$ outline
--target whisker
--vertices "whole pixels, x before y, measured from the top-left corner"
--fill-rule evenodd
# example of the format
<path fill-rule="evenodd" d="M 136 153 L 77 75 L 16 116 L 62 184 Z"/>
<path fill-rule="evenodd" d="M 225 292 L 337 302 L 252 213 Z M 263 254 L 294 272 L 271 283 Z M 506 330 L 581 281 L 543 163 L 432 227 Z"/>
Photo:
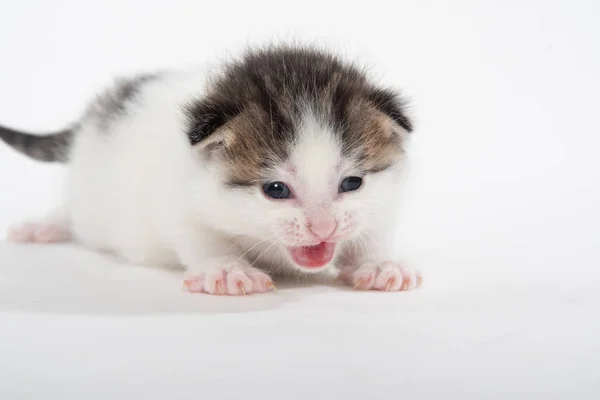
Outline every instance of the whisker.
<path fill-rule="evenodd" d="M 369 231 L 363 231 L 363 234 L 376 245 L 381 249 L 382 247 L 380 243 L 367 232 Z"/>
<path fill-rule="evenodd" d="M 363 235 L 363 233 L 362 232 L 359 236 L 359 237 L 362 243 L 363 241 L 368 251 L 368 255 L 372 258 L 374 258 L 376 253 L 375 253 L 370 245 L 370 244 Z"/>
<path fill-rule="evenodd" d="M 271 274 L 272 269 L 274 264 L 276 260 L 279 255 L 280 250 L 278 247 L 276 256 L 273 257 L 272 261 L 268 270 L 268 274 Z"/>
<path fill-rule="evenodd" d="M 360 253 L 365 254 L 366 252 L 362 242 L 363 238 L 362 239 L 362 234 L 359 234 L 357 237 L 357 244 L 360 245 Z"/>
<path fill-rule="evenodd" d="M 232 249 L 234 247 L 239 244 L 245 239 L 249 237 L 249 235 L 242 235 L 242 237 L 237 241 L 224 250 L 225 251 Z"/>
<path fill-rule="evenodd" d="M 275 239 L 272 244 L 265 249 L 252 263 L 253 266 L 266 252 L 278 242 L 278 239 Z"/>
<path fill-rule="evenodd" d="M 241 259 L 248 254 L 248 253 L 261 244 L 267 241 L 267 240 L 271 240 L 271 237 L 275 235 L 271 235 L 270 237 L 262 240 L 256 243 L 244 252 L 238 259 L 238 260 Z"/>

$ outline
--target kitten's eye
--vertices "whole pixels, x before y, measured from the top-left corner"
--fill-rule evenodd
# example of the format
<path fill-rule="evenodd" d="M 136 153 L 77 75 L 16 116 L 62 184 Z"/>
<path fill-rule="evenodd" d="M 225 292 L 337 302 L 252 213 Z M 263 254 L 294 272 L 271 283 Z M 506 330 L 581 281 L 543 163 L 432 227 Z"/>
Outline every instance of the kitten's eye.
<path fill-rule="evenodd" d="M 263 190 L 266 195 L 274 199 L 287 199 L 291 198 L 291 193 L 287 185 L 281 182 L 271 182 L 263 185 Z"/>
<path fill-rule="evenodd" d="M 360 177 L 352 176 L 344 179 L 341 183 L 339 190 L 340 193 L 345 192 L 354 191 L 358 189 L 362 184 L 362 178 Z"/>

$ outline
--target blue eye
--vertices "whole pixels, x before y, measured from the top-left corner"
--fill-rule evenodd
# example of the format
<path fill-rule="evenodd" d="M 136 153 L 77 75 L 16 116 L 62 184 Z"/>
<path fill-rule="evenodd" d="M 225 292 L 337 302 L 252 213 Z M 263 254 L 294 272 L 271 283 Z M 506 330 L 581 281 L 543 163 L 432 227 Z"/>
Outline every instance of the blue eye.
<path fill-rule="evenodd" d="M 344 179 L 341 183 L 339 188 L 339 192 L 341 193 L 345 192 L 354 191 L 360 188 L 362 184 L 362 178 L 360 177 L 352 176 Z"/>
<path fill-rule="evenodd" d="M 263 192 L 269 197 L 276 199 L 287 199 L 291 198 L 291 192 L 287 185 L 281 182 L 271 182 L 263 185 Z"/>

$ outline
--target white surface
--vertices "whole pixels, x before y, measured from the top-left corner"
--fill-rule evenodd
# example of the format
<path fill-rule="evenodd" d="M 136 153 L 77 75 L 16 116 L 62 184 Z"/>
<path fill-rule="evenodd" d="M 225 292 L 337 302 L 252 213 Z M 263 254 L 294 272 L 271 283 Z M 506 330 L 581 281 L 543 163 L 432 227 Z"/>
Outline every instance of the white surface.
<path fill-rule="evenodd" d="M 75 118 L 89 96 L 115 74 L 207 61 L 227 50 L 274 37 L 297 37 L 329 44 L 372 65 L 386 81 L 404 88 L 413 100 L 418 126 L 413 145 L 413 177 L 404 202 L 405 214 L 399 240 L 408 261 L 425 272 L 425 287 L 420 292 L 395 294 L 353 292 L 338 286 L 285 283 L 276 294 L 236 299 L 193 296 L 180 292 L 180 278 L 171 272 L 115 264 L 101 256 L 68 246 L 39 247 L 0 245 L 0 399 L 106 399 L 198 397 L 211 398 L 411 398 L 596 398 L 600 389 L 598 363 L 600 356 L 600 197 L 599 124 L 596 116 L 600 89 L 599 3 L 537 1 L 405 2 L 394 5 L 372 1 L 359 7 L 337 2 L 206 4 L 199 2 L 119 2 L 32 1 L 0 5 L 0 88 L 0 122 L 27 129 L 54 129 Z M 0 227 L 51 207 L 62 167 L 36 164 L 0 146 Z"/>

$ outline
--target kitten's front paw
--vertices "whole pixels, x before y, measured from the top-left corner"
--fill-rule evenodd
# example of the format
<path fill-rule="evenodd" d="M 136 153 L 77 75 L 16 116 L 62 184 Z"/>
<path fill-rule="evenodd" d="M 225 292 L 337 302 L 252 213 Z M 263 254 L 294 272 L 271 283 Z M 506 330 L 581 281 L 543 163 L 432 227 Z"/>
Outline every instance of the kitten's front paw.
<path fill-rule="evenodd" d="M 265 273 L 258 269 L 251 266 L 246 260 L 229 257 L 224 257 L 210 261 L 214 266 L 205 272 L 198 272 L 190 273 L 188 277 L 184 280 L 184 288 L 190 292 L 195 293 L 206 293 L 216 295 L 248 295 L 254 293 L 262 293 L 274 289 L 275 287 L 270 277 Z"/>
<path fill-rule="evenodd" d="M 387 261 L 380 263 L 368 263 L 364 264 L 357 269 L 352 267 L 343 268 L 340 274 L 340 279 L 357 290 L 407 291 L 415 289 L 421 286 L 422 276 L 420 272 L 401 266 L 398 262 Z"/>

